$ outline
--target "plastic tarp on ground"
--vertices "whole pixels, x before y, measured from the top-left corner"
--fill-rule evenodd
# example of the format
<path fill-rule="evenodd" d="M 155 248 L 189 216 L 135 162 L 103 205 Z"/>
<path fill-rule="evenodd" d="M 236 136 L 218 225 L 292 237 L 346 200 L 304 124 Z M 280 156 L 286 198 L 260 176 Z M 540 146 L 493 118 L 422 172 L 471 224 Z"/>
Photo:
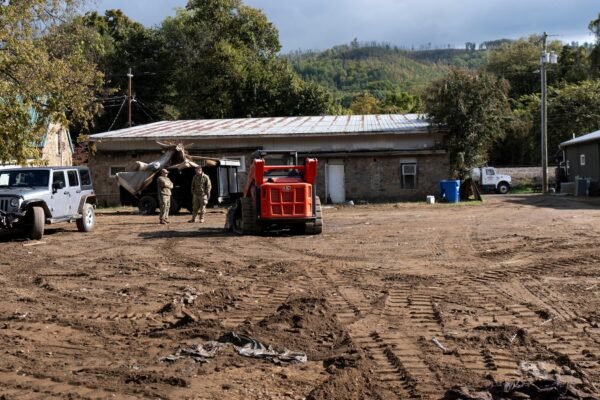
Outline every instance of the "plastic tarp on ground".
<path fill-rule="evenodd" d="M 190 358 L 198 362 L 206 362 L 215 357 L 222 348 L 227 346 L 232 345 L 239 355 L 252 358 L 265 359 L 277 364 L 303 363 L 307 362 L 307 354 L 300 352 L 290 351 L 286 349 L 278 351 L 248 336 L 231 332 L 222 336 L 216 341 L 211 341 L 188 348 L 182 348 L 173 354 L 160 359 L 166 361 L 173 362 L 179 359 Z"/>

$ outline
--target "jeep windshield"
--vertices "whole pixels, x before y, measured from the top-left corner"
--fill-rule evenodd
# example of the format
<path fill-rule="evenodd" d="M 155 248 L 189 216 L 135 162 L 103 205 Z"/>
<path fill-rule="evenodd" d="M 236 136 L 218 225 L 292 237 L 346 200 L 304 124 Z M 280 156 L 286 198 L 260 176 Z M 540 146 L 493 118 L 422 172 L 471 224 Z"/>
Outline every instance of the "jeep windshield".
<path fill-rule="evenodd" d="M 0 172 L 0 187 L 48 187 L 50 174 L 48 170 L 5 170 Z"/>

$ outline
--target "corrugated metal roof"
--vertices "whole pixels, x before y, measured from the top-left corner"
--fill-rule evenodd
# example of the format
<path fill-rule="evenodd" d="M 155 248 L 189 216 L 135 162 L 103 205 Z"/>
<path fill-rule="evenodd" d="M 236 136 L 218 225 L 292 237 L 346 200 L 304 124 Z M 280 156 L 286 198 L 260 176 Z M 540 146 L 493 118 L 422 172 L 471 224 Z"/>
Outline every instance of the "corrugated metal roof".
<path fill-rule="evenodd" d="M 430 126 L 429 121 L 421 114 L 394 114 L 392 115 L 363 115 L 341 116 L 291 117 L 228 119 L 165 121 L 93 135 L 91 140 L 98 140 L 173 139 L 191 139 L 203 137 L 271 137 L 291 135 L 297 136 L 306 135 L 353 134 L 388 133 L 403 133 L 426 132 Z"/>
<path fill-rule="evenodd" d="M 577 144 L 591 141 L 600 139 L 600 130 L 593 132 L 561 143 L 560 146 L 561 147 Z"/>

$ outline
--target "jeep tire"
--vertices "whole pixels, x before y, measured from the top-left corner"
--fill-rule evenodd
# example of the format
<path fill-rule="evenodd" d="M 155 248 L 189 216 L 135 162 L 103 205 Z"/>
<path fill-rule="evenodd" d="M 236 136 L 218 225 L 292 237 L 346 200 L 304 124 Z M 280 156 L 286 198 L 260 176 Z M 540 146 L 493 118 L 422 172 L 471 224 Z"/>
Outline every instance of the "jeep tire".
<path fill-rule="evenodd" d="M 34 206 L 29 209 L 30 216 L 30 220 L 31 224 L 28 230 L 28 237 L 33 240 L 40 240 L 43 238 L 45 221 L 45 214 L 43 208 L 38 206 Z"/>
<path fill-rule="evenodd" d="M 95 223 L 95 212 L 94 208 L 92 204 L 87 203 L 83 205 L 82 213 L 82 217 L 76 220 L 77 229 L 81 232 L 90 232 L 94 229 Z"/>

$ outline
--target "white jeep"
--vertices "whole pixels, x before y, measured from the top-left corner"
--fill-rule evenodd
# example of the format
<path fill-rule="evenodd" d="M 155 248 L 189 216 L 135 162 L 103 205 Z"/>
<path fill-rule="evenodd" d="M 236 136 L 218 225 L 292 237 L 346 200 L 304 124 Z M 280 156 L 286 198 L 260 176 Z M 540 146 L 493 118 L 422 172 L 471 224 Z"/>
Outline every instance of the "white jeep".
<path fill-rule="evenodd" d="M 41 167 L 37 168 L 13 168 L 0 170 L 0 231 L 24 231 L 29 238 L 38 240 L 43 237 L 45 224 L 75 221 L 79 232 L 89 232 L 93 230 L 95 223 L 95 216 L 96 198 L 89 169 L 85 167 Z"/>

